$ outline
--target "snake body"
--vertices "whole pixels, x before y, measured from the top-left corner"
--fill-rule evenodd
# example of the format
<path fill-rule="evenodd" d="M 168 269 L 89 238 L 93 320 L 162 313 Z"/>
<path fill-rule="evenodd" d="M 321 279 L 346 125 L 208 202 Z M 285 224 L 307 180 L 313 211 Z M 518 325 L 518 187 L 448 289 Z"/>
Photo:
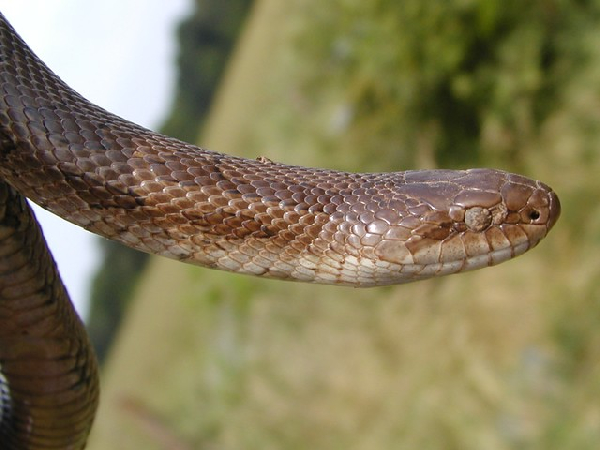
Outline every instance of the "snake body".
<path fill-rule="evenodd" d="M 98 401 L 98 375 L 95 358 L 83 325 L 75 313 L 51 256 L 44 243 L 41 231 L 24 199 L 5 183 L 0 184 L 0 386 L 0 449 L 70 449 L 83 448 Z"/>
<path fill-rule="evenodd" d="M 265 158 L 252 160 L 218 154 L 148 130 L 95 106 L 67 86 L 38 59 L 2 16 L 0 20 L 0 172 L 4 219 L 0 226 L 0 238 L 7 236 L 1 254 L 12 254 L 17 246 L 46 277 L 24 277 L 19 289 L 0 291 L 0 399 L 0 440 L 12 449 L 84 448 L 98 398 L 94 359 L 80 322 L 76 318 L 48 254 L 39 260 L 40 231 L 34 231 L 36 238 L 25 238 L 24 228 L 35 227 L 22 195 L 62 217 L 93 232 L 139 250 L 213 268 L 268 277 L 317 283 L 365 286 L 396 284 L 494 265 L 528 251 L 544 237 L 560 215 L 560 205 L 554 191 L 541 182 L 494 169 L 404 171 L 392 173 L 350 173 L 273 163 Z M 7 281 L 16 276 L 3 261 L 0 266 Z M 24 267 L 26 256 L 17 256 L 17 266 Z M 41 291 L 54 294 L 46 298 L 39 297 Z"/>

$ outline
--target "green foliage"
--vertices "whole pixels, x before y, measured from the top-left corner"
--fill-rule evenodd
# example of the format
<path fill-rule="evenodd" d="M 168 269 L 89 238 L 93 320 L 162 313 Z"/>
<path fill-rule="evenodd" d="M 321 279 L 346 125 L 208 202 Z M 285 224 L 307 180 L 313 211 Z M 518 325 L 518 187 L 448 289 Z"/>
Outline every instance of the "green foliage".
<path fill-rule="evenodd" d="M 129 249 L 116 242 L 107 240 L 99 240 L 102 250 L 104 261 L 101 269 L 95 274 L 91 288 L 90 319 L 87 325 L 88 330 L 99 360 L 104 361 L 113 339 L 116 331 L 122 320 L 127 301 L 131 296 L 137 280 L 147 262 L 148 258 L 146 254 Z"/>
<path fill-rule="evenodd" d="M 557 96 L 566 80 L 586 62 L 586 52 L 581 47 L 581 38 L 585 30 L 596 25 L 599 12 L 595 2 L 576 2 L 541 0 L 528 2 L 489 0 L 376 1 L 334 0 L 325 8 L 315 8 L 310 2 L 298 3 L 296 15 L 298 44 L 304 58 L 318 59 L 319 65 L 302 65 L 301 80 L 316 100 L 335 92 L 353 119 L 345 138 L 364 148 L 367 155 L 382 148 L 390 148 L 392 159 L 399 167 L 414 166 L 425 139 L 432 154 L 428 165 L 457 166 L 487 163 L 516 166 L 520 164 L 518 148 L 537 134 L 540 126 L 557 106 Z"/>
<path fill-rule="evenodd" d="M 213 97 L 239 33 L 243 22 L 252 4 L 252 0 L 234 0 L 225 2 L 216 0 L 196 0 L 196 7 L 193 15 L 183 21 L 179 29 L 180 54 L 178 60 L 179 72 L 176 95 L 170 114 L 162 128 L 165 134 L 177 137 L 187 142 L 194 142 L 197 138 L 199 126 L 207 116 Z"/>

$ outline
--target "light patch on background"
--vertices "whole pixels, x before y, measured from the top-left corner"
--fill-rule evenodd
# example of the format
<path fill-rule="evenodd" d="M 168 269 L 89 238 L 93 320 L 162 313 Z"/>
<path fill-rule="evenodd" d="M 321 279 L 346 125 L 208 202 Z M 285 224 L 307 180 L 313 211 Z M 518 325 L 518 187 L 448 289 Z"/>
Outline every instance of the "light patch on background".
<path fill-rule="evenodd" d="M 66 82 L 86 98 L 112 112 L 149 128 L 156 128 L 164 118 L 170 104 L 175 73 L 176 47 L 176 30 L 181 18 L 192 11 L 192 0 L 129 0 L 125 1 L 109 0 L 98 2 L 75 0 L 0 0 L 0 10 L 39 57 Z M 80 228 L 70 224 L 37 207 L 36 214 L 43 228 L 46 239 L 59 267 L 62 278 L 80 314 L 87 318 L 90 275 L 99 262 L 98 248 L 95 236 Z"/>

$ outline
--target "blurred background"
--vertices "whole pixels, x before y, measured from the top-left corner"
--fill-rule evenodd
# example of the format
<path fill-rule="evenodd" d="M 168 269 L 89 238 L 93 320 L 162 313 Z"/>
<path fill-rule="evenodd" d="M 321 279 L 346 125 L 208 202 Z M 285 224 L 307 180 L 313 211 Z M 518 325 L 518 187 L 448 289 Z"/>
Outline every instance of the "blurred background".
<path fill-rule="evenodd" d="M 600 175 L 600 0 L 535 0 L 528 2 L 492 0 L 286 0 L 195 0 L 178 28 L 177 89 L 161 131 L 218 151 L 253 158 L 261 155 L 280 162 L 355 171 L 390 171 L 418 168 L 498 167 L 544 181 L 556 190 L 564 206 L 561 219 L 545 241 L 530 253 L 495 268 L 402 286 L 360 290 L 263 280 L 186 266 L 168 260 L 135 255 L 104 242 L 105 261 L 93 284 L 89 327 L 103 363 L 103 397 L 89 449 L 566 449 L 596 449 L 600 438 L 600 312 L 599 283 L 600 209 L 597 204 Z M 126 32 L 112 25 L 111 34 Z M 133 76 L 145 79 L 144 68 Z"/>

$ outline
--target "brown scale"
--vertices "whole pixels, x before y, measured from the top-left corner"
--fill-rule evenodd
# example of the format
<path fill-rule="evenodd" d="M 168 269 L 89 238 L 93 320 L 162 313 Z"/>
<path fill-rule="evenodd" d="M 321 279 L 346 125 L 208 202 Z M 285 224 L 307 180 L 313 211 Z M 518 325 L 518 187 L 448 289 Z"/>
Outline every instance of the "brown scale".
<path fill-rule="evenodd" d="M 98 402 L 99 383 L 95 358 L 83 326 L 76 314 L 61 282 L 54 263 L 44 244 L 43 236 L 25 200 L 5 183 L 0 183 L 0 372 L 5 379 L 4 388 L 9 397 L 0 402 L 3 410 L 0 431 L 1 448 L 9 450 L 46 449 L 78 449 L 84 447 Z"/>

